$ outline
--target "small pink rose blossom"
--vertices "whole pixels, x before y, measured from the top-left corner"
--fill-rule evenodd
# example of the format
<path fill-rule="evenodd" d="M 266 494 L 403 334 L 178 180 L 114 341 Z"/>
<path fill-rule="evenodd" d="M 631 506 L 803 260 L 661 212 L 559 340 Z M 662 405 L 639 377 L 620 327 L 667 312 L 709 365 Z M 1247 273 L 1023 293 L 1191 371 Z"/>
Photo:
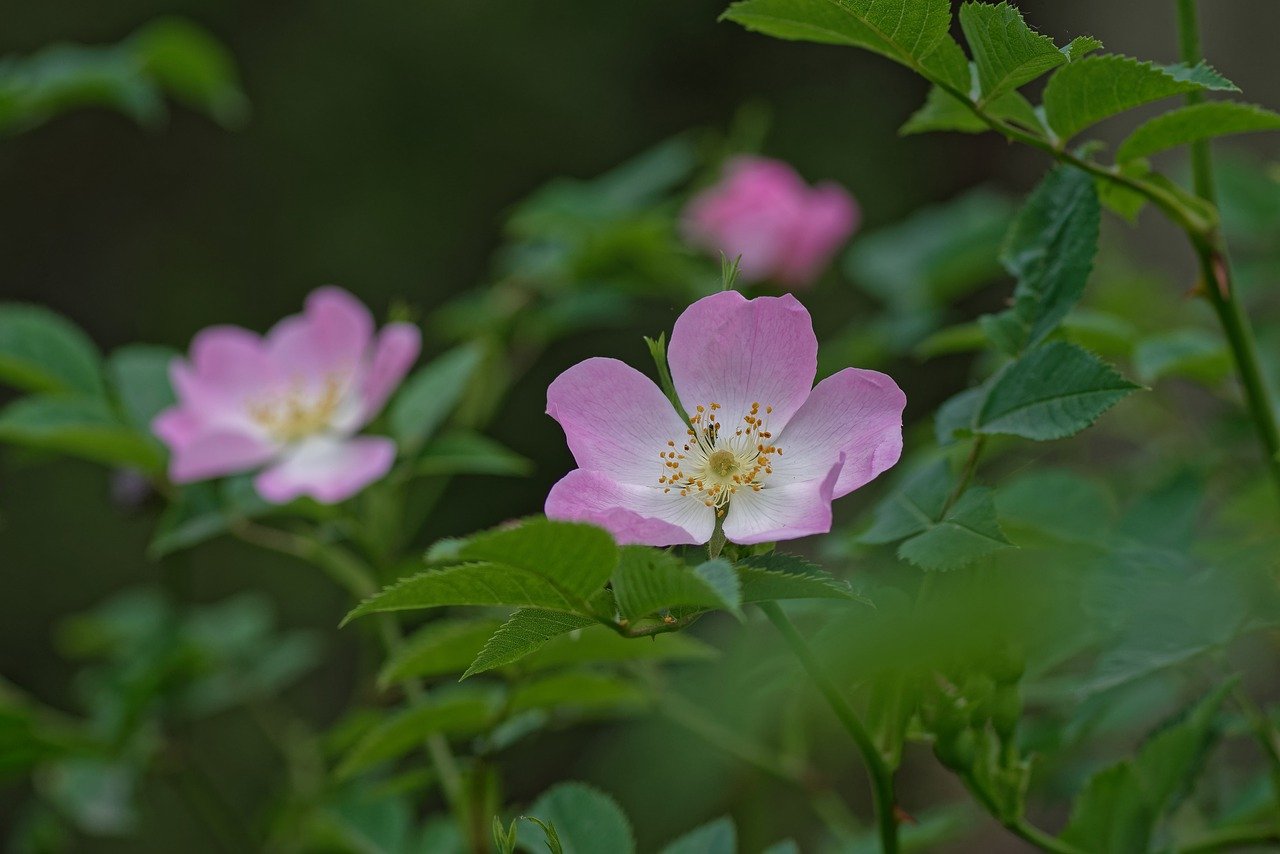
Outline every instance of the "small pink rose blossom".
<path fill-rule="evenodd" d="M 792 295 L 748 299 L 731 290 L 695 301 L 675 322 L 668 355 L 674 387 L 692 423 L 687 425 L 658 386 L 640 372 L 615 359 L 591 358 L 565 371 L 548 387 L 548 413 L 560 423 L 578 467 L 554 485 L 544 507 L 550 518 L 590 522 L 608 529 L 619 542 L 659 546 L 707 543 L 719 514 L 728 541 L 751 545 L 830 531 L 832 500 L 853 491 L 895 464 L 901 455 L 904 394 L 890 377 L 875 371 L 847 368 L 814 385 L 818 347 L 809 313 Z"/>
<path fill-rule="evenodd" d="M 383 437 L 354 435 L 379 412 L 418 356 L 421 342 L 418 327 L 403 323 L 390 323 L 375 336 L 374 320 L 365 306 L 341 288 L 324 286 L 307 297 L 304 313 L 280 320 L 265 337 L 235 326 L 214 326 L 199 332 L 192 342 L 188 359 L 174 359 L 169 372 L 179 403 L 158 415 L 151 428 L 171 451 L 169 475 L 176 484 L 197 481 L 265 467 L 254 481 L 257 490 L 266 500 L 281 504 L 305 495 L 327 504 L 345 500 L 388 473 L 397 452 L 393 440 Z"/>
<path fill-rule="evenodd" d="M 835 253 L 856 229 L 860 214 L 854 199 L 846 190 L 831 182 L 810 188 L 788 164 L 775 160 L 745 156 L 731 161 L 721 182 L 692 198 L 683 215 L 683 231 L 688 241 L 713 253 L 723 253 L 730 261 L 741 255 L 740 274 L 744 282 L 771 280 L 790 287 L 808 287 L 830 264 Z"/>

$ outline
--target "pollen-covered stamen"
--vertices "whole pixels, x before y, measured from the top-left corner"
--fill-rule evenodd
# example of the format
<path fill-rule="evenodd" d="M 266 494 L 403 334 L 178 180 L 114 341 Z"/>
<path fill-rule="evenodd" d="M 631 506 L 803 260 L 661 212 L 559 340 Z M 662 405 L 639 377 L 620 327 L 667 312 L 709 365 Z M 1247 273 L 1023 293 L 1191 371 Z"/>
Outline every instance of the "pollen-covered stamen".
<path fill-rule="evenodd" d="M 250 403 L 248 409 L 249 416 L 274 439 L 280 442 L 292 442 L 323 431 L 329 428 L 342 402 L 345 384 L 341 376 L 328 375 L 319 389 L 308 388 L 306 383 L 299 380 L 282 393 L 272 397 Z"/>
<path fill-rule="evenodd" d="M 742 416 L 740 426 L 726 427 L 720 420 L 721 405 L 713 402 L 705 406 L 699 405 L 691 415 L 685 443 L 670 441 L 660 455 L 665 470 L 658 479 L 665 493 L 677 488 L 682 496 L 695 495 L 723 516 L 730 499 L 741 490 L 759 491 L 772 469 L 773 458 L 783 452 L 773 442 L 765 421 L 773 408 L 753 402 L 749 412 Z"/>

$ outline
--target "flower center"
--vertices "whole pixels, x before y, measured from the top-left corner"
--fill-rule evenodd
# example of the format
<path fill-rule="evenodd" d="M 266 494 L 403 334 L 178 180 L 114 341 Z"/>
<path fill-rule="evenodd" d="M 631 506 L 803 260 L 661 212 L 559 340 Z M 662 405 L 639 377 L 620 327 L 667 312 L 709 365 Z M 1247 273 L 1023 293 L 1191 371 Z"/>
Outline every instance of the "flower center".
<path fill-rule="evenodd" d="M 324 431 L 328 428 L 342 400 L 343 384 L 340 377 L 330 374 L 319 389 L 309 388 L 301 382 L 297 382 L 281 394 L 249 404 L 248 409 L 250 417 L 274 439 L 279 442 L 293 442 Z"/>
<path fill-rule="evenodd" d="M 719 419 L 720 404 L 712 402 L 707 406 L 698 405 L 691 418 L 686 441 L 680 444 L 672 439 L 660 454 L 665 471 L 658 479 L 666 494 L 677 488 L 682 496 L 696 495 L 723 517 L 731 497 L 741 490 L 759 491 L 772 471 L 773 458 L 783 451 L 772 442 L 772 435 L 765 426 L 765 417 L 772 412 L 772 407 L 753 403 L 749 412 L 743 416 L 741 426 L 727 428 Z"/>

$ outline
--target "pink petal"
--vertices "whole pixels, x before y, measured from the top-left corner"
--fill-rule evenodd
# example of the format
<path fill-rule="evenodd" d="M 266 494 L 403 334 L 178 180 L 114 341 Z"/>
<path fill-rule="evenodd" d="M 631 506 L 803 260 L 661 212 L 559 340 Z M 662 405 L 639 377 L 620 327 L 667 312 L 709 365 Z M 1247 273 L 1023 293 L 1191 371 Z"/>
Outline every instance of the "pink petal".
<path fill-rule="evenodd" d="M 889 376 L 875 371 L 847 368 L 819 382 L 805 403 L 775 439 L 783 453 L 775 459 L 770 483 L 805 481 L 824 477 L 834 461 L 843 455 L 845 461 L 833 493 L 836 499 L 862 486 L 896 463 L 902 451 L 902 415 L 906 400 L 905 395 Z"/>
<path fill-rule="evenodd" d="M 700 299 L 685 310 L 674 325 L 668 353 L 673 382 L 686 410 L 692 414 L 698 405 L 721 404 L 720 423 L 737 426 L 755 402 L 774 409 L 766 421 L 775 436 L 808 396 L 816 374 L 817 342 L 808 311 L 791 295 L 747 299 L 735 291 L 725 291 Z"/>
<path fill-rule="evenodd" d="M 639 544 L 657 546 L 706 543 L 714 529 L 714 511 L 696 498 L 679 496 L 678 492 L 664 493 L 661 488 L 618 483 L 603 473 L 579 469 L 571 472 L 554 485 L 546 500 L 545 511 L 548 518 L 593 523 L 608 530 L 620 544 Z"/>
<path fill-rule="evenodd" d="M 421 332 L 416 325 L 405 323 L 392 323 L 383 328 L 377 338 L 361 391 L 362 399 L 362 419 L 365 423 L 377 414 L 417 359 L 421 346 Z"/>
<path fill-rule="evenodd" d="M 255 480 L 255 488 L 265 500 L 275 503 L 284 503 L 305 495 L 327 504 L 337 503 L 353 496 L 388 473 L 395 459 L 396 449 L 394 442 L 388 438 L 367 436 L 348 439 L 325 437 L 311 438 L 291 448 L 280 462 L 263 471 Z"/>
<path fill-rule="evenodd" d="M 172 453 L 169 465 L 169 478 L 176 483 L 186 483 L 228 475 L 253 469 L 272 459 L 277 452 L 277 446 L 249 433 L 225 431 L 221 432 L 206 432 L 194 437 L 186 437 L 187 443 L 171 446 Z"/>
<path fill-rule="evenodd" d="M 190 363 L 175 359 L 170 368 L 176 391 L 182 401 L 196 404 L 240 403 L 245 397 L 270 384 L 275 377 L 275 371 L 263 340 L 253 332 L 232 326 L 214 326 L 202 330 L 194 337 L 190 349 Z"/>
<path fill-rule="evenodd" d="M 784 284 L 801 287 L 811 285 L 830 265 L 835 254 L 855 230 L 859 212 L 853 197 L 839 185 L 825 183 L 809 193 L 800 216 L 795 219 L 789 244 L 776 269 L 776 277 Z"/>
<path fill-rule="evenodd" d="M 728 541 L 740 544 L 752 544 L 792 539 L 827 532 L 831 529 L 833 489 L 839 477 L 843 460 L 841 456 L 821 480 L 809 480 L 778 486 L 769 485 L 757 492 L 749 491 L 739 492 L 731 500 L 723 529 Z"/>
<path fill-rule="evenodd" d="M 151 430 L 160 440 L 173 450 L 190 444 L 203 432 L 203 422 L 194 412 L 175 405 L 159 413 L 151 422 Z"/>
<path fill-rule="evenodd" d="M 688 429 L 667 398 L 651 380 L 637 370 L 615 359 L 597 357 L 586 360 L 564 371 L 547 389 L 547 413 L 562 425 L 569 447 L 579 467 L 608 475 L 621 483 L 657 487 L 659 478 L 666 473 L 660 454 L 668 450 L 668 441 L 684 443 Z"/>
<path fill-rule="evenodd" d="M 345 290 L 330 286 L 318 289 L 308 296 L 303 314 L 286 318 L 275 325 L 267 337 L 268 352 L 282 375 L 291 380 L 302 378 L 322 378 L 333 375 L 350 376 L 360 367 L 373 335 L 374 327 L 373 318 L 366 307 Z"/>

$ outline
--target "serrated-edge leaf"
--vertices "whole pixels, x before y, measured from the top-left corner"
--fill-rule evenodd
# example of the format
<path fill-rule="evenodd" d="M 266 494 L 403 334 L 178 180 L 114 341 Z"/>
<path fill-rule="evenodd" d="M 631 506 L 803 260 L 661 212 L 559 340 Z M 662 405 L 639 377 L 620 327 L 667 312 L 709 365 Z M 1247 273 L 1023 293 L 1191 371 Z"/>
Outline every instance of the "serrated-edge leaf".
<path fill-rule="evenodd" d="M 1073 62 L 1083 58 L 1089 54 L 1102 48 L 1103 44 L 1100 40 L 1092 36 L 1079 36 L 1060 49 L 1068 60 Z"/>
<path fill-rule="evenodd" d="M 383 720 L 358 740 L 344 756 L 335 773 L 339 779 L 344 779 L 381 762 L 396 758 L 414 747 L 428 736 L 437 733 L 460 735 L 483 731 L 494 714 L 495 706 L 493 696 L 468 694 L 433 701 L 403 710 Z"/>
<path fill-rule="evenodd" d="M 906 540 L 899 546 L 898 556 L 924 569 L 935 571 L 948 571 L 962 568 L 975 560 L 1012 545 L 1002 532 L 998 523 L 992 490 L 986 487 L 970 486 L 956 501 L 943 518 L 925 531 Z"/>
<path fill-rule="evenodd" d="M 595 621 L 583 616 L 539 609 L 520 609 L 494 631 L 461 677 L 465 679 L 473 675 L 515 662 L 536 651 L 554 637 L 591 625 Z"/>
<path fill-rule="evenodd" d="M 1074 435 L 1097 420 L 1104 412 L 1140 386 L 1125 379 L 1111 367 L 1092 354 L 1073 344 L 1055 341 L 1033 350 L 1008 365 L 994 377 L 987 395 L 975 415 L 974 430 L 982 433 L 1015 435 L 1034 440 L 1050 440 Z M 1018 384 L 1032 379 L 1047 391 L 1037 391 L 1030 396 L 1018 391 Z M 1064 376 L 1064 367 L 1078 376 Z"/>
<path fill-rule="evenodd" d="M 1006 2 L 996 5 L 968 2 L 960 6 L 959 21 L 974 57 L 979 79 L 980 103 L 986 103 L 1037 78 L 1067 61 L 1067 57 L 1057 48 L 1052 39 L 1034 31 L 1026 24 L 1020 11 Z"/>
<path fill-rule="evenodd" d="M 488 561 L 516 567 L 538 574 L 560 587 L 582 598 L 588 597 L 605 585 L 618 561 L 618 548 L 612 536 L 602 528 L 584 523 L 548 519 L 544 517 L 531 517 L 516 524 L 489 530 L 462 540 L 457 547 L 457 559 L 465 561 Z"/>
<path fill-rule="evenodd" d="M 1230 101 L 1212 101 L 1181 107 L 1158 116 L 1141 125 L 1121 143 L 1116 152 L 1116 162 L 1134 161 L 1179 146 L 1206 139 L 1227 135 L 1280 129 L 1280 114 L 1256 105 Z"/>
<path fill-rule="evenodd" d="M 1061 67 L 1053 74 L 1045 88 L 1043 102 L 1048 123 L 1062 139 L 1067 139 L 1099 121 L 1146 103 L 1183 93 L 1208 90 L 1236 90 L 1234 86 L 1205 63 L 1192 67 L 1183 65 L 1163 66 L 1117 54 L 1086 57 Z"/>
<path fill-rule="evenodd" d="M 402 579 L 363 601 L 344 617 L 340 625 L 344 626 L 352 620 L 373 613 L 450 606 L 500 606 L 541 608 L 572 613 L 584 613 L 588 607 L 583 599 L 559 587 L 541 575 L 516 567 L 487 562 L 476 562 L 429 570 Z"/>
<path fill-rule="evenodd" d="M 799 559 L 807 568 L 802 572 L 771 568 L 767 559 L 773 556 L 761 556 L 744 559 L 737 564 L 737 570 L 741 580 L 742 600 L 743 604 L 792 599 L 835 599 L 870 604 L 870 600 L 854 591 L 849 584 Z"/>
<path fill-rule="evenodd" d="M 634 834 L 626 814 L 612 797 L 591 785 L 579 782 L 566 782 L 557 785 L 545 792 L 531 805 L 526 814 L 556 827 L 565 854 L 593 854 L 607 850 L 612 854 L 635 854 Z M 541 840 L 538 836 L 521 832 L 521 843 L 531 847 Z"/>
<path fill-rule="evenodd" d="M 723 609 L 740 614 L 740 595 L 738 577 L 726 560 L 709 561 L 698 567 L 690 567 L 673 555 L 638 546 L 623 547 L 621 558 L 613 576 L 613 588 L 620 613 L 630 622 L 673 607 L 686 606 Z"/>
<path fill-rule="evenodd" d="M 378 675 L 377 684 L 383 688 L 403 679 L 433 676 L 456 671 L 466 667 L 501 625 L 500 621 L 482 618 L 435 620 L 425 625 L 406 640 L 385 662 Z"/>
<path fill-rule="evenodd" d="M 736 826 L 731 817 L 724 816 L 720 818 L 696 828 L 674 840 L 662 849 L 658 854 L 738 854 Z"/>

